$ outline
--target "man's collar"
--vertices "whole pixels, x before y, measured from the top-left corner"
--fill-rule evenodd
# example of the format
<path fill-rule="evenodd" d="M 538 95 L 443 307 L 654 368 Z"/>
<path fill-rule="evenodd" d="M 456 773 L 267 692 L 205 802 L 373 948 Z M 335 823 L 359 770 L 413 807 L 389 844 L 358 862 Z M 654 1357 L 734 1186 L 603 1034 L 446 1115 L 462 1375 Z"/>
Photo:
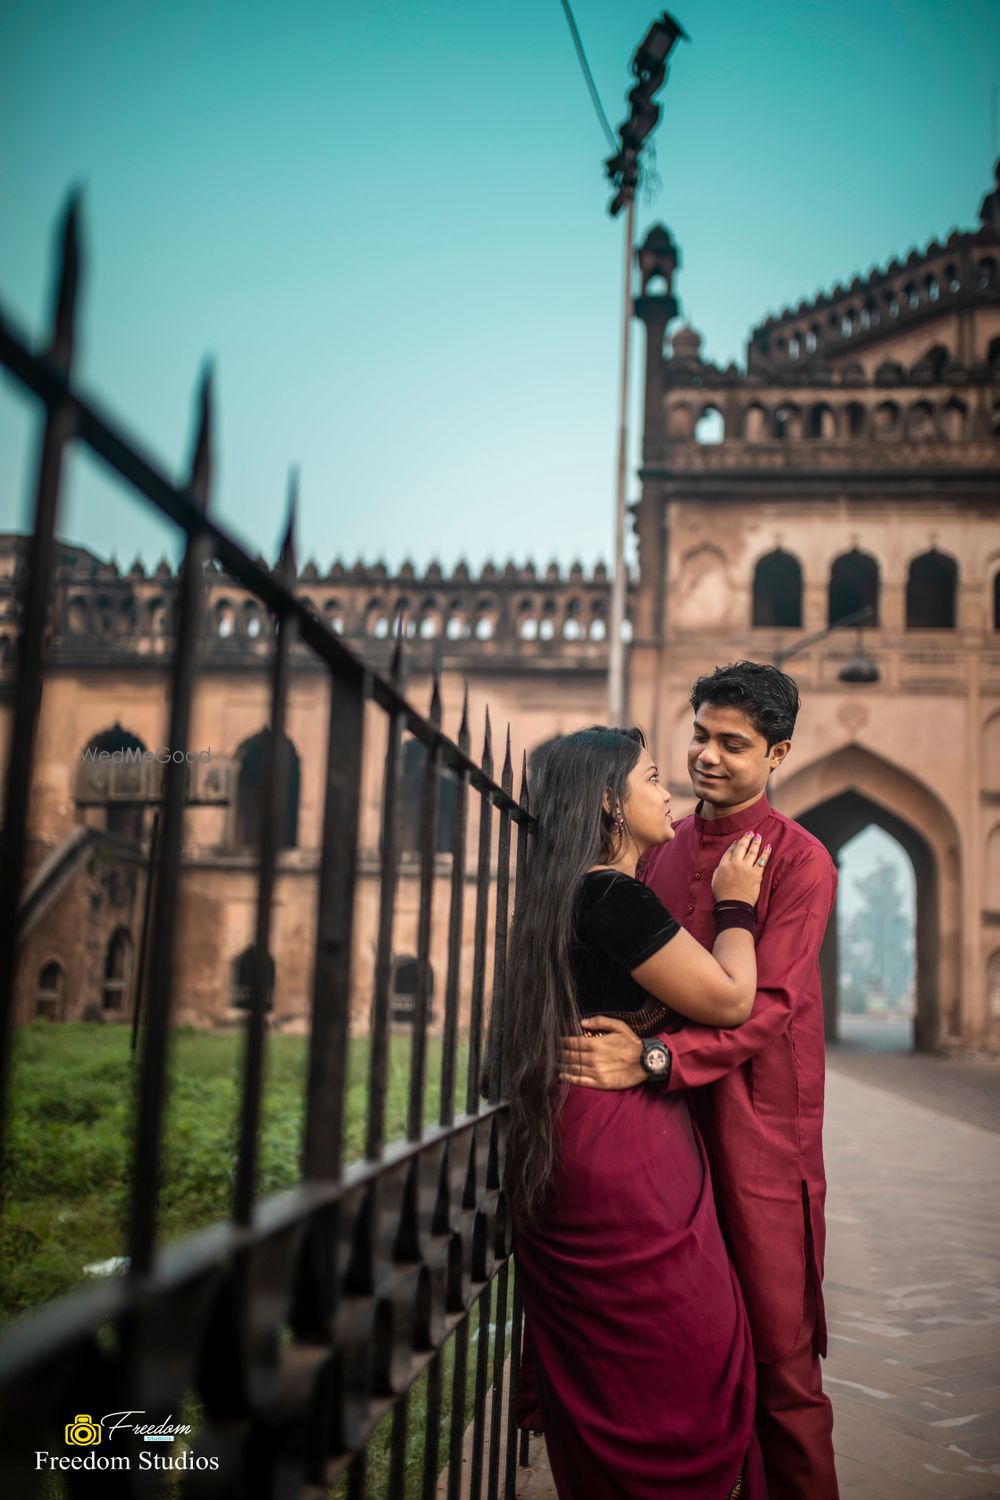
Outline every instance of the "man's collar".
<path fill-rule="evenodd" d="M 770 808 L 765 793 L 760 798 L 748 807 L 739 812 L 710 819 L 703 817 L 701 813 L 703 803 L 700 799 L 695 809 L 694 826 L 700 837 L 731 837 L 756 828 L 770 815 Z"/>

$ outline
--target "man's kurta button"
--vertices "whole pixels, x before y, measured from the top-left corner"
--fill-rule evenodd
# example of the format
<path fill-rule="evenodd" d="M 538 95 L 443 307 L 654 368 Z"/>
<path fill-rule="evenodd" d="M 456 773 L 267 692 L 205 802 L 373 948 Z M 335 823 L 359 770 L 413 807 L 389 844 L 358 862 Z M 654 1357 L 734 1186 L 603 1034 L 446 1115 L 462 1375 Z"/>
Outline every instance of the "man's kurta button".
<path fill-rule="evenodd" d="M 693 878 L 696 880 L 700 880 L 702 877 L 700 872 L 695 872 Z"/>
<path fill-rule="evenodd" d="M 689 905 L 687 909 L 688 914 L 693 914 L 694 910 L 695 909 L 693 905 Z"/>

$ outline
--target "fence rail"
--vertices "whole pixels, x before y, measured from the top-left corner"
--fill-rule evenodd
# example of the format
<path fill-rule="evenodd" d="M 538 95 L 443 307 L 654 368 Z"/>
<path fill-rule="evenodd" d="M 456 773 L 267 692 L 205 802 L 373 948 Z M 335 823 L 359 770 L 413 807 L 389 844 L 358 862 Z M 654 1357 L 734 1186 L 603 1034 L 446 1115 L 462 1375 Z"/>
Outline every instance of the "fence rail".
<path fill-rule="evenodd" d="M 379 1419 L 393 1411 L 388 1497 L 404 1496 L 409 1393 L 417 1376 L 427 1370 L 422 1496 L 433 1495 L 446 1457 L 448 1500 L 514 1495 L 520 1308 L 509 1265 L 510 1236 L 502 1190 L 505 1113 L 498 1051 L 483 1100 L 480 1091 L 485 1005 L 502 1021 L 512 845 L 517 876 L 531 827 L 524 770 L 515 798 L 509 732 L 500 780 L 495 780 L 489 715 L 482 758 L 471 757 L 467 704 L 456 743 L 444 735 L 438 682 L 426 716 L 404 696 L 402 630 L 389 674 L 374 672 L 294 596 L 295 478 L 279 563 L 273 572 L 252 559 L 209 515 L 212 468 L 211 371 L 201 376 L 194 452 L 186 480 L 176 485 L 72 379 L 80 274 L 79 203 L 72 200 L 65 215 L 50 335 L 39 353 L 0 307 L 0 365 L 44 406 L 27 572 L 22 582 L 0 862 L 0 1118 L 6 1121 L 15 1005 L 17 913 L 23 887 L 64 453 L 81 443 L 183 534 L 165 743 L 185 752 L 204 636 L 202 615 L 206 565 L 213 559 L 269 611 L 274 623 L 253 942 L 240 1099 L 237 1164 L 229 1219 L 172 1246 L 159 1246 L 157 1230 L 180 913 L 178 895 L 188 768 L 175 759 L 165 765 L 137 1072 L 125 1275 L 23 1316 L 0 1336 L 0 1493 L 40 1495 L 49 1479 L 32 1465 L 36 1450 L 68 1454 L 63 1431 L 75 1414 L 132 1410 L 167 1416 L 195 1392 L 202 1414 L 192 1451 L 209 1464 L 181 1473 L 179 1495 L 323 1497 L 342 1475 L 350 1497 L 365 1494 L 368 1438 Z M 326 759 L 301 1178 L 289 1191 L 259 1201 L 257 1184 L 267 1032 L 268 959 L 281 811 L 279 756 L 295 643 L 302 642 L 328 675 L 331 703 Z M 364 1160 L 345 1165 L 345 1104 L 362 763 L 369 703 L 379 710 L 387 732 L 381 815 L 382 845 Z M 417 973 L 405 1139 L 386 1141 L 386 1100 L 402 737 L 407 732 L 423 744 Z M 426 1127 L 428 975 L 440 778 L 446 766 L 455 782 L 439 1119 Z M 479 800 L 469 1051 L 463 1109 L 457 1110 L 466 843 L 470 796 Z M 151 1494 L 148 1472 L 100 1469 L 108 1449 L 94 1449 L 101 1496 Z M 463 1466 L 472 1318 L 475 1313 L 475 1393 L 469 1462 Z M 447 1351 L 451 1367 L 451 1416 L 446 1455 L 438 1447 Z M 94 1493 L 95 1471 L 71 1470 L 62 1475 L 70 1493 Z"/>

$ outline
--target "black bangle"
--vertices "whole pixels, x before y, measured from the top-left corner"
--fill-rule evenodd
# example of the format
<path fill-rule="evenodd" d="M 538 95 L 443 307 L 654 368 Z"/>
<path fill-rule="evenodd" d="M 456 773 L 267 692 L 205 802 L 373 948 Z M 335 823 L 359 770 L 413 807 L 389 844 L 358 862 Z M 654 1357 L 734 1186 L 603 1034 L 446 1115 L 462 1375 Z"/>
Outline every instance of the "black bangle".
<path fill-rule="evenodd" d="M 751 903 L 734 900 L 720 900 L 714 904 L 714 916 L 717 935 L 723 931 L 734 928 L 745 930 L 756 936 L 756 927 L 755 908 Z"/>

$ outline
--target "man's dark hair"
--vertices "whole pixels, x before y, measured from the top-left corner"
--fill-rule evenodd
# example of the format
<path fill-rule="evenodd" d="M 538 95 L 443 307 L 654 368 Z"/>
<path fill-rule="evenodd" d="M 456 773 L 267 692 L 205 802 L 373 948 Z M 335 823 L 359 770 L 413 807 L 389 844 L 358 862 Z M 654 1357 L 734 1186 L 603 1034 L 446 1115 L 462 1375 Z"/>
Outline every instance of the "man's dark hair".
<path fill-rule="evenodd" d="M 690 701 L 696 713 L 704 702 L 713 707 L 730 707 L 739 709 L 766 740 L 769 749 L 774 743 L 792 738 L 799 706 L 799 695 L 793 679 L 773 665 L 743 660 L 717 669 L 712 673 L 701 677 L 693 684 Z"/>

